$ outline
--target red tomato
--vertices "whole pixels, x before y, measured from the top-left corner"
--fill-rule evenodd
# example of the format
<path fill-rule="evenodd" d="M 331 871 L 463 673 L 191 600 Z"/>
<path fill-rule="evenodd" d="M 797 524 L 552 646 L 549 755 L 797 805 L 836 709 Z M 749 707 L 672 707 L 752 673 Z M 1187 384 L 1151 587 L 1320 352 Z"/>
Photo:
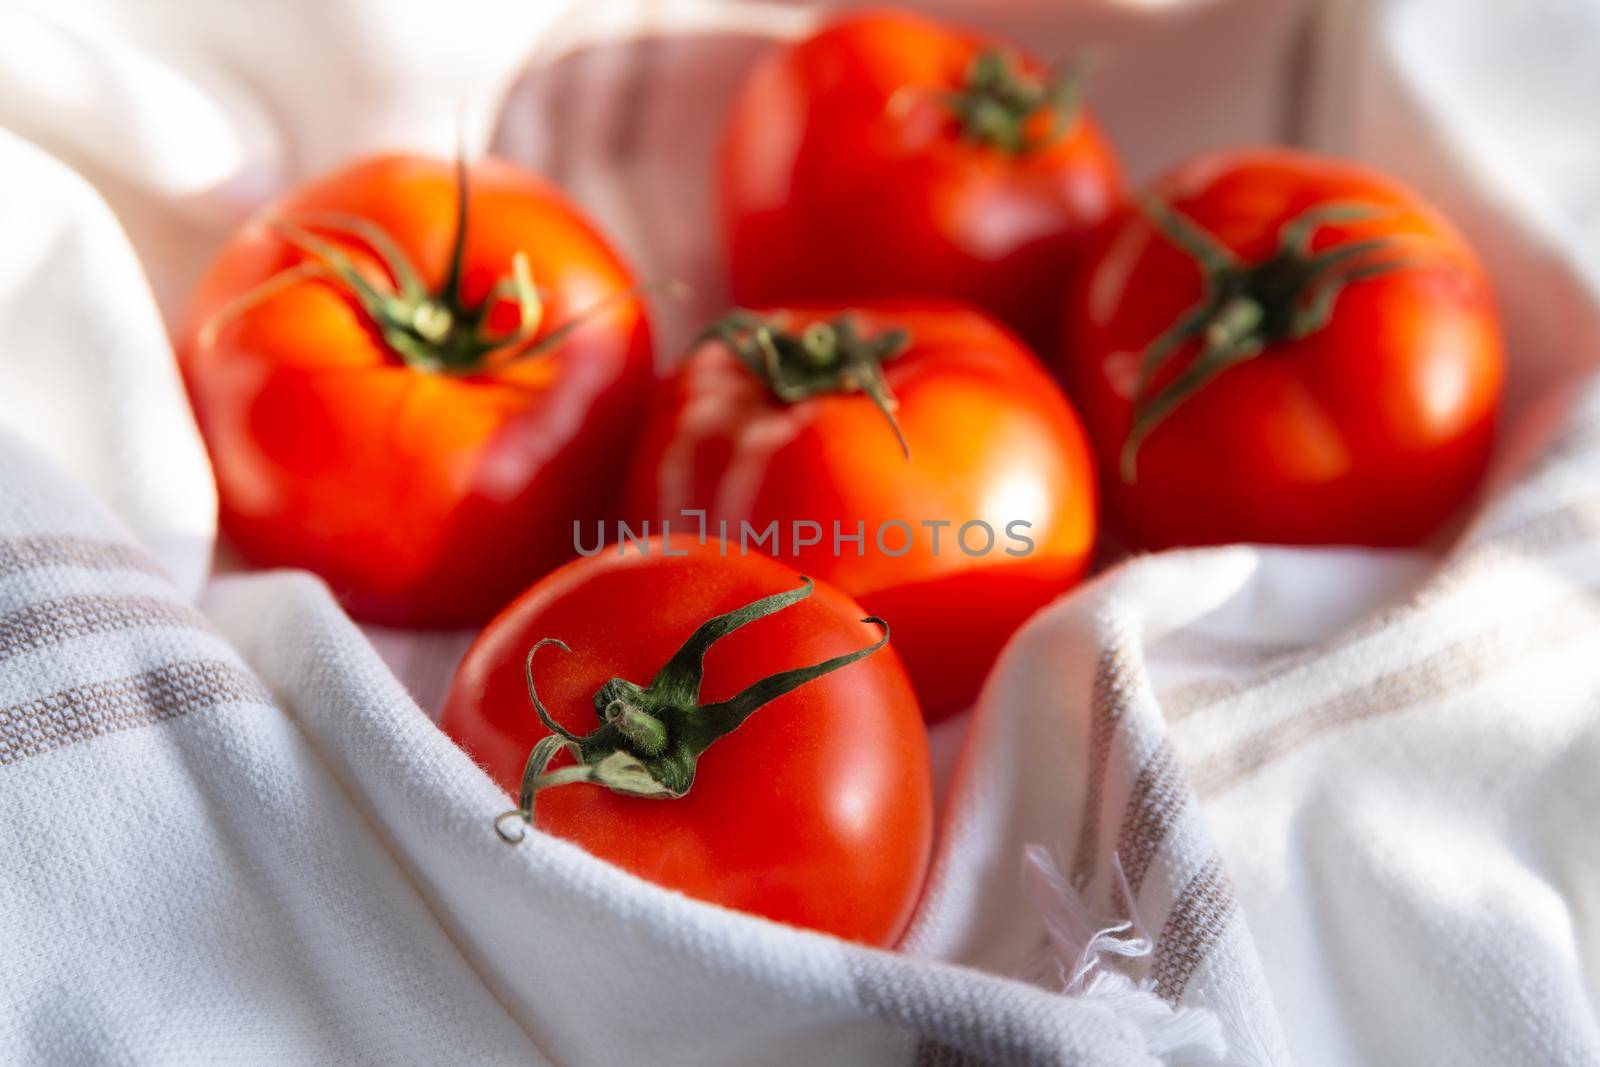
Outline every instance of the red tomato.
<path fill-rule="evenodd" d="M 838 299 L 940 297 L 976 303 L 1039 345 L 1053 337 L 1060 282 L 1086 232 L 1108 215 L 1121 196 L 1119 165 L 1077 95 L 1074 78 L 1052 81 L 1035 61 L 994 40 L 906 13 L 880 12 L 847 16 L 761 62 L 732 105 L 720 159 L 720 207 L 735 301 L 747 305 Z"/>
<path fill-rule="evenodd" d="M 886 648 L 834 669 L 746 712 L 748 719 L 703 749 L 686 795 L 666 800 L 626 795 L 586 782 L 541 790 L 533 807 L 535 825 L 649 881 L 710 902 L 884 947 L 898 939 L 917 901 L 932 845 L 932 782 L 922 721 L 904 671 L 892 651 Z M 653 712 L 663 724 L 685 711 L 682 725 L 668 730 L 667 751 L 717 707 L 761 678 L 871 649 L 882 635 L 846 595 L 822 583 L 805 599 L 800 575 L 762 556 L 721 558 L 714 548 L 691 547 L 684 556 L 666 556 L 661 541 L 574 562 L 537 583 L 488 626 L 468 653 L 450 688 L 441 726 L 516 795 L 532 745 L 551 734 L 536 715 L 523 669 L 530 652 L 541 639 L 556 638 L 570 648 L 541 647 L 528 667 L 541 703 L 556 724 L 580 736 L 601 727 L 601 713 L 620 699 Z M 707 620 L 776 593 L 793 600 L 710 644 L 696 711 L 692 684 L 683 698 L 653 704 L 644 688 Z"/>
<path fill-rule="evenodd" d="M 535 577 L 571 557 L 571 520 L 604 515 L 612 502 L 605 472 L 624 461 L 652 368 L 648 327 L 626 266 L 573 207 L 543 180 L 501 161 L 473 165 L 457 287 L 450 280 L 459 202 L 457 177 L 449 163 L 390 155 L 356 163 L 299 190 L 242 229 L 218 255 L 193 299 L 176 343 L 192 401 L 217 474 L 223 531 L 256 565 L 304 567 L 322 575 L 355 614 L 374 621 L 448 627 L 482 622 Z M 410 260 L 419 278 L 408 290 L 403 267 L 381 261 Z M 521 256 L 534 289 L 513 284 Z M 334 277 L 327 267 L 350 266 L 360 277 Z"/>
<path fill-rule="evenodd" d="M 1490 286 L 1476 258 L 1449 224 L 1411 192 L 1382 176 L 1352 164 L 1285 150 L 1223 152 L 1190 162 L 1156 183 L 1147 212 L 1129 211 L 1107 236 L 1068 294 L 1064 368 L 1098 453 L 1108 510 L 1130 539 L 1145 547 L 1242 541 L 1408 546 L 1426 538 L 1473 493 L 1487 464 L 1504 371 L 1500 330 Z"/>
<path fill-rule="evenodd" d="M 699 527 L 680 512 L 703 508 L 713 537 L 725 521 L 730 551 L 757 547 L 843 589 L 890 623 L 926 714 L 934 720 L 969 705 L 1004 641 L 1029 614 L 1073 584 L 1085 572 L 1095 533 L 1095 490 L 1090 451 L 1074 411 L 1034 358 L 1013 337 L 976 311 L 948 306 L 906 305 L 862 310 L 837 307 L 779 310 L 749 316 L 742 328 L 693 350 L 644 431 L 627 484 L 623 512 L 637 519 L 667 520 L 686 538 Z M 808 359 L 802 344 L 820 328 L 849 336 L 831 364 Z M 750 344 L 755 324 L 765 325 L 782 358 L 776 382 Z M 776 521 L 780 543 L 759 545 L 740 536 L 745 524 L 758 535 Z M 892 424 L 871 397 L 875 374 L 885 403 L 895 405 Z M 836 522 L 844 537 L 862 533 L 862 542 L 833 541 Z M 819 525 L 795 536 L 795 522 Z M 903 433 L 909 456 L 900 447 L 893 424 Z"/>

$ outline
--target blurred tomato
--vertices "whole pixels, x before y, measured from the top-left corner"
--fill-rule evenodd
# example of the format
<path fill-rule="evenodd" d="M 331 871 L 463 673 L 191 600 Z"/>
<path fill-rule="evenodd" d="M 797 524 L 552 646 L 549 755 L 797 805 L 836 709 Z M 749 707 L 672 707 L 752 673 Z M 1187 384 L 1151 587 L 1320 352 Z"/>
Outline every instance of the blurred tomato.
<path fill-rule="evenodd" d="M 731 107 L 720 160 L 720 208 L 735 301 L 748 305 L 887 297 L 945 297 L 977 304 L 1040 345 L 1054 337 L 1061 279 L 1086 231 L 1107 216 L 1120 196 L 1120 168 L 1079 98 L 1075 77 L 1052 79 L 1036 62 L 1003 43 L 906 13 L 882 12 L 844 16 L 804 41 L 777 51 L 758 65 Z"/>

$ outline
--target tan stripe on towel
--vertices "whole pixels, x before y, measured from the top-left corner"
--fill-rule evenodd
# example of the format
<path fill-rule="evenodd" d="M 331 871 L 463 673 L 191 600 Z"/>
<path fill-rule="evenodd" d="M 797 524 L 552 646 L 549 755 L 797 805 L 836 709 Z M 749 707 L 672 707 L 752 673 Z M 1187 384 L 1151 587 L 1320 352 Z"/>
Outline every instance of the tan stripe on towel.
<path fill-rule="evenodd" d="M 1148 649 L 1150 659 L 1248 669 L 1259 667 L 1266 663 L 1300 651 L 1301 644 L 1229 637 L 1188 629 L 1179 629 L 1170 632 L 1149 644 Z"/>
<path fill-rule="evenodd" d="M 156 723 L 222 704 L 246 702 L 270 703 L 269 696 L 257 680 L 239 668 L 217 661 L 188 661 L 109 681 L 76 686 L 25 702 L 0 708 L 0 767 L 114 732 Z"/>
<path fill-rule="evenodd" d="M 1175 1003 L 1182 995 L 1192 975 L 1231 922 L 1234 908 L 1234 893 L 1218 858 L 1213 856 L 1187 884 L 1172 909 L 1157 941 L 1151 973 L 1158 996 Z"/>
<path fill-rule="evenodd" d="M 1188 803 L 1188 787 L 1172 747 L 1164 741 L 1141 770 L 1128 799 L 1117 840 L 1117 853 L 1131 892 L 1137 896 L 1156 855 Z"/>
<path fill-rule="evenodd" d="M 1484 573 L 1505 565 L 1507 552 L 1520 558 L 1547 554 L 1600 538 L 1600 500 L 1583 500 L 1528 518 L 1467 546 L 1413 597 L 1354 625 L 1322 645 L 1282 657 L 1261 670 L 1238 680 L 1202 680 L 1178 687 L 1165 694 L 1161 702 L 1168 720 L 1177 720 L 1334 656 L 1422 612 L 1439 610 L 1441 602 Z"/>
<path fill-rule="evenodd" d="M 1081 889 L 1088 882 L 1093 870 L 1099 843 L 1099 829 L 1112 742 L 1118 725 L 1128 705 L 1128 691 L 1133 670 L 1134 656 L 1121 640 L 1115 640 L 1102 653 L 1096 665 L 1091 701 L 1090 746 L 1087 769 L 1087 789 L 1071 874 L 1073 884 Z"/>
<path fill-rule="evenodd" d="M 143 550 L 128 544 L 74 536 L 33 536 L 0 539 L 0 577 L 50 566 L 64 566 L 88 569 L 125 569 L 160 575 L 165 575 L 158 564 Z"/>
<path fill-rule="evenodd" d="M 29 605 L 0 618 L 0 661 L 22 653 L 89 635 L 152 627 L 180 627 L 203 630 L 207 625 L 203 615 L 189 604 L 174 599 L 134 596 L 77 595 Z"/>
<path fill-rule="evenodd" d="M 1292 717 L 1259 730 L 1192 768 L 1191 777 L 1196 790 L 1202 796 L 1214 795 L 1265 766 L 1287 756 L 1318 735 L 1338 725 L 1378 715 L 1397 713 L 1468 690 L 1492 673 L 1595 631 L 1600 619 L 1590 592 L 1581 592 L 1447 646 L 1426 657 L 1296 713 Z"/>

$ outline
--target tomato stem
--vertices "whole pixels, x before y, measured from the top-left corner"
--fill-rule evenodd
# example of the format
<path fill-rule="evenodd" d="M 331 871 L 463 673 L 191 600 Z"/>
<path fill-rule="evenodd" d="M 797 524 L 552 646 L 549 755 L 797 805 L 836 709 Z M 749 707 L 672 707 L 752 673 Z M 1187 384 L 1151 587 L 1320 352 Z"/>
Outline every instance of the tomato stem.
<path fill-rule="evenodd" d="M 853 315 L 844 314 L 829 322 L 812 322 L 797 335 L 786 328 L 782 315 L 765 316 L 745 309 L 734 309 L 706 328 L 700 338 L 718 340 L 745 364 L 781 402 L 792 404 L 823 394 L 865 393 L 889 424 L 905 459 L 911 459 L 910 447 L 895 416 L 899 405 L 885 379 L 881 364 L 902 354 L 912 341 L 906 329 L 889 329 L 872 338 L 861 337 Z"/>
<path fill-rule="evenodd" d="M 700 703 L 704 656 L 713 644 L 752 621 L 771 615 L 808 597 L 815 587 L 811 579 L 802 576 L 799 588 L 769 596 L 703 622 L 644 687 L 616 676 L 608 680 L 592 697 L 599 725 L 588 735 L 579 735 L 561 726 L 551 717 L 537 693 L 533 671 L 534 656 L 548 644 L 570 653 L 568 646 L 555 638 L 543 638 L 530 649 L 525 661 L 525 676 L 530 700 L 541 723 L 552 732 L 535 743 L 524 770 L 517 808 L 499 815 L 494 824 L 501 837 L 514 845 L 525 835 L 520 824 L 531 824 L 538 792 L 554 786 L 586 782 L 631 796 L 678 799 L 692 788 L 698 758 L 714 743 L 740 726 L 759 708 L 807 683 L 849 665 L 885 647 L 889 639 L 889 626 L 875 616 L 861 620 L 879 626 L 884 633 L 874 644 L 815 664 L 764 677 L 724 701 Z M 550 771 L 549 764 L 563 751 L 573 756 L 574 764 Z"/>
<path fill-rule="evenodd" d="M 456 216 L 448 272 L 438 297 L 445 306 L 453 308 L 462 308 L 462 295 L 461 291 L 469 217 L 468 173 L 464 153 L 458 151 L 455 159 L 456 187 Z"/>
<path fill-rule="evenodd" d="M 1265 260 L 1249 264 L 1192 220 L 1155 197 L 1143 204 L 1146 215 L 1161 234 L 1195 261 L 1203 279 L 1203 297 L 1142 350 L 1135 391 L 1132 422 L 1120 456 L 1120 474 L 1126 483 L 1137 479 L 1137 452 L 1150 433 L 1185 402 L 1230 367 L 1255 358 L 1271 345 L 1302 340 L 1330 324 L 1337 297 L 1347 285 L 1411 266 L 1414 261 L 1397 253 L 1398 238 L 1382 237 L 1348 240 L 1314 253 L 1310 245 L 1320 228 L 1332 224 L 1369 221 L 1386 209 L 1361 201 L 1330 201 L 1308 209 L 1283 224 L 1275 251 Z M 1154 382 L 1183 348 L 1197 343 L 1199 352 L 1159 389 Z"/>
<path fill-rule="evenodd" d="M 313 278 L 340 289 L 372 325 L 386 346 L 409 367 L 433 373 L 468 375 L 545 354 L 606 308 L 641 295 L 636 287 L 597 302 L 535 339 L 544 324 L 545 306 L 534 279 L 528 254 L 520 250 L 512 255 L 509 271 L 478 304 L 467 305 L 463 296 L 470 196 L 468 170 L 464 157 L 458 155 L 455 166 L 457 198 L 450 256 L 446 277 L 437 292 L 428 290 L 417 268 L 396 240 L 378 224 L 362 216 L 330 211 L 304 212 L 272 220 L 271 226 L 283 240 L 306 258 L 275 274 L 224 307 L 201 329 L 200 342 L 209 347 L 228 323 L 297 282 Z M 492 329 L 488 322 L 490 311 L 502 300 L 514 301 L 518 310 L 517 326 L 509 330 Z M 385 277 L 375 277 L 351 256 L 351 245 L 362 247 L 376 261 Z"/>
<path fill-rule="evenodd" d="M 1084 76 L 1083 66 L 1074 63 L 1047 83 L 1025 71 L 1015 55 L 1003 49 L 995 48 L 980 52 L 970 63 L 961 89 L 945 94 L 945 102 L 956 119 L 963 137 L 1017 155 L 1049 148 L 1068 132 L 1079 114 Z M 1036 132 L 1034 118 L 1044 112 L 1053 118 L 1042 134 Z"/>

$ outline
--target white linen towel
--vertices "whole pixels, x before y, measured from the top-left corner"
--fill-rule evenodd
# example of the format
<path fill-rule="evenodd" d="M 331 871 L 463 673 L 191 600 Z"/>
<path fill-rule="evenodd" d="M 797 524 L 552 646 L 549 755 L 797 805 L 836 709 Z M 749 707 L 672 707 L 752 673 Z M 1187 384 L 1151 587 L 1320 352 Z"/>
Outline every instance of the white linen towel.
<path fill-rule="evenodd" d="M 1 10 L 0 327 L 9 341 L 0 391 L 0 1013 L 0 1061 L 8 1063 L 1031 1063 L 1600 1064 L 1600 774 L 1600 393 L 1588 381 L 1600 350 L 1600 140 L 1588 136 L 1600 10 L 1576 0 L 1291 3 L 1268 0 L 1022 0 L 954 13 L 1012 34 L 1051 58 L 1085 51 L 1099 62 L 1092 98 L 1137 175 L 1216 143 L 1291 137 L 1372 160 L 1414 183 L 1461 223 L 1496 278 L 1512 343 L 1512 391 L 1494 484 L 1456 543 L 1414 553 L 1233 547 L 1133 559 L 1041 612 L 1004 652 L 974 713 L 935 740 L 959 748 L 928 892 L 899 953 L 876 952 L 687 901 L 538 834 L 511 850 L 489 828 L 506 800 L 406 694 L 434 709 L 462 636 L 369 632 L 398 678 L 313 579 L 290 574 L 207 576 L 215 510 L 205 463 L 160 327 L 227 226 L 264 197 L 355 152 L 398 144 L 448 154 L 458 130 L 555 175 L 616 232 L 646 275 L 695 281 L 697 303 L 662 309 L 668 348 L 720 300 L 707 219 L 706 156 L 721 101 L 764 35 L 798 32 L 815 13 L 798 6 L 688 0 L 602 4 L 295 2 L 266 6 L 16 2 Z"/>

